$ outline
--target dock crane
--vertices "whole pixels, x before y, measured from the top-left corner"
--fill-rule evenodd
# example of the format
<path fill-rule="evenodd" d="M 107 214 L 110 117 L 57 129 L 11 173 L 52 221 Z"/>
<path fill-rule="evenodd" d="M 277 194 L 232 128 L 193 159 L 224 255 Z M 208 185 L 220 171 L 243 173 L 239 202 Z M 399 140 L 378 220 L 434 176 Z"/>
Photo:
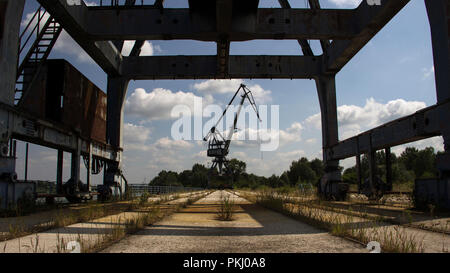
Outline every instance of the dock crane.
<path fill-rule="evenodd" d="M 207 156 L 214 158 L 211 165 L 210 173 L 211 173 L 218 168 L 218 173 L 220 177 L 224 174 L 229 175 L 230 172 L 229 167 L 229 162 L 226 158 L 229 152 L 229 149 L 233 135 L 237 130 L 237 122 L 244 103 L 246 99 L 247 99 L 254 110 L 256 114 L 259 121 L 261 122 L 260 116 L 253 96 L 251 92 L 246 85 L 243 84 L 242 83 L 225 109 L 222 115 L 217 122 L 215 126 L 212 127 L 207 135 L 203 139 L 205 142 L 208 141 L 208 145 Z M 239 107 L 235 115 L 233 125 L 230 129 L 226 138 L 219 131 L 217 127 L 224 117 L 230 107 L 237 96 L 241 91 L 243 92 L 239 106 Z"/>

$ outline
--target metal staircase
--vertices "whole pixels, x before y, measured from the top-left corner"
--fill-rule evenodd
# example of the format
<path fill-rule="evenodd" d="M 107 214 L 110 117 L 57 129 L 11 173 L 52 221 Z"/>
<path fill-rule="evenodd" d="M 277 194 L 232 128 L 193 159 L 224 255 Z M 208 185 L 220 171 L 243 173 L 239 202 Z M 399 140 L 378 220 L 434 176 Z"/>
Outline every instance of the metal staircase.
<path fill-rule="evenodd" d="M 22 59 L 17 72 L 15 96 L 15 104 L 18 105 L 21 99 L 33 82 L 45 61 L 48 57 L 59 36 L 62 31 L 62 26 L 41 6 L 40 6 L 23 31 L 20 37 L 19 52 L 19 60 Z M 29 46 L 29 50 L 25 56 L 22 55 Z"/>

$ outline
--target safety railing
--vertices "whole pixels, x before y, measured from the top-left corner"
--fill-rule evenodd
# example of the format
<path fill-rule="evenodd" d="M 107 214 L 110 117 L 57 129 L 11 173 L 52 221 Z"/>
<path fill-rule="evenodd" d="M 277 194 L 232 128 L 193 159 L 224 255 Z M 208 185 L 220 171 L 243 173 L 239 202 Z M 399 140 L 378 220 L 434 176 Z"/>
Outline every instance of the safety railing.
<path fill-rule="evenodd" d="M 204 190 L 203 188 L 195 187 L 171 186 L 150 186 L 147 184 L 129 184 L 128 188 L 134 196 L 139 196 L 144 193 L 148 193 L 154 195 L 176 193 L 192 192 Z M 27 182 L 32 182 L 36 184 L 36 193 L 41 194 L 56 194 L 56 183 L 49 181 L 42 181 L 30 180 Z M 92 185 L 90 190 L 95 192 L 97 189 L 97 185 Z"/>
<path fill-rule="evenodd" d="M 19 47 L 18 64 L 15 93 L 15 103 L 18 104 L 26 91 L 29 89 L 50 53 L 62 31 L 61 25 L 41 6 L 40 5 L 23 30 L 19 38 Z"/>
<path fill-rule="evenodd" d="M 145 193 L 152 194 L 152 195 L 167 194 L 174 193 L 189 192 L 200 191 L 204 189 L 202 188 L 191 187 L 175 186 L 150 186 L 146 184 L 130 184 L 129 183 L 128 188 L 133 195 L 135 196 L 139 196 Z"/>
<path fill-rule="evenodd" d="M 157 0 L 137 0 L 133 1 L 127 0 L 96 0 L 94 1 L 89 1 L 89 5 L 91 6 L 95 5 L 96 6 L 116 6 L 135 5 L 154 5 L 155 1 L 157 2 Z"/>
<path fill-rule="evenodd" d="M 21 55 L 26 47 L 28 46 L 31 39 L 35 36 L 36 40 L 41 32 L 42 26 L 42 21 L 46 19 L 47 11 L 41 6 L 40 5 L 36 11 L 23 30 L 19 38 L 19 55 Z"/>

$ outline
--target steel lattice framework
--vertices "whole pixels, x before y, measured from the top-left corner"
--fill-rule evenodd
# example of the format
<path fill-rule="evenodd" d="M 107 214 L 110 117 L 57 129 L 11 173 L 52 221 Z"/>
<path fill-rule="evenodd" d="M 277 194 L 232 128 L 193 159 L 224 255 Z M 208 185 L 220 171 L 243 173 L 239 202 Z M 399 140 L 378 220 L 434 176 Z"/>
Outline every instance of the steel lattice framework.
<path fill-rule="evenodd" d="M 439 156 L 437 165 L 440 171 L 439 182 L 449 184 L 450 162 L 448 150 L 450 146 L 450 72 L 449 33 L 450 5 L 448 0 L 425 0 L 432 36 L 437 91 L 437 101 L 435 105 L 411 115 L 384 125 L 344 141 L 339 141 L 338 134 L 335 76 L 368 42 L 408 4 L 410 0 L 364 0 L 356 9 L 322 9 L 318 0 L 308 0 L 309 8 L 292 8 L 287 0 L 279 0 L 280 8 L 259 8 L 259 0 L 188 0 L 189 8 L 164 8 L 164 0 L 158 0 L 152 5 L 139 5 L 139 1 L 127 0 L 121 5 L 97 6 L 88 6 L 82 1 L 74 5 L 77 1 L 57 0 L 37 0 L 108 75 L 107 106 L 107 143 L 120 156 L 122 143 L 123 106 L 129 80 L 192 79 L 229 79 L 233 78 L 268 79 L 314 79 L 316 82 L 322 117 L 323 154 L 326 172 L 319 185 L 319 191 L 330 198 L 341 198 L 347 191 L 346 185 L 342 183 L 339 168 L 339 160 L 356 155 L 358 164 L 361 153 L 369 153 L 371 175 L 368 186 L 372 196 L 377 191 L 376 180 L 375 151 L 385 148 L 388 155 L 392 146 L 440 135 L 444 137 L 446 153 Z M 217 54 L 209 56 L 138 56 L 145 40 L 193 40 L 217 43 Z M 297 40 L 304 55 L 289 56 L 249 55 L 230 55 L 230 43 L 240 41 L 257 40 Z M 121 167 L 118 155 L 105 174 L 105 184 L 114 181 L 114 176 Z M 122 56 L 123 40 L 137 40 L 130 56 Z M 323 53 L 315 56 L 307 40 L 319 40 Z M 360 174 L 358 183 L 362 184 Z M 391 162 L 386 162 L 388 169 Z M 388 188 L 391 181 L 386 181 Z M 450 186 L 446 192 L 450 194 Z"/>

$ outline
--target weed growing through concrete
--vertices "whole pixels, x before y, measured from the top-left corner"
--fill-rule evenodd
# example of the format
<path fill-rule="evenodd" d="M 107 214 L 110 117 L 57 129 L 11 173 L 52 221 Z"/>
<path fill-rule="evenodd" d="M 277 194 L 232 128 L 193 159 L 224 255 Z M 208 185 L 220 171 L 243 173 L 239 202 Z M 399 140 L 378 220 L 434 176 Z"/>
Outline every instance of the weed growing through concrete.
<path fill-rule="evenodd" d="M 376 217 L 368 217 L 364 224 L 358 221 L 367 212 L 349 211 L 343 214 L 341 210 L 331 208 L 313 204 L 293 201 L 291 197 L 285 197 L 273 191 L 264 191 L 255 195 L 244 195 L 244 198 L 251 200 L 265 207 L 284 214 L 317 227 L 323 229 L 327 230 L 332 234 L 338 236 L 352 239 L 364 244 L 374 240 L 380 243 L 384 252 L 389 252 L 412 253 L 419 252 L 423 252 L 423 239 L 407 233 L 405 227 L 387 225 L 383 222 L 384 218 Z"/>
<path fill-rule="evenodd" d="M 97 204 L 98 203 L 87 204 L 86 207 L 78 209 L 75 211 L 70 211 L 66 209 L 58 208 L 58 209 L 53 218 L 48 221 L 29 228 L 23 223 L 17 223 L 9 225 L 9 232 L 0 235 L 0 241 L 5 241 L 35 233 L 37 233 L 78 223 L 84 222 L 103 217 L 120 213 L 126 211 L 132 211 L 149 205 L 148 198 L 151 197 L 147 193 L 146 195 L 126 202 Z M 165 203 L 167 202 L 181 197 L 179 193 L 172 196 L 166 195 L 160 196 L 160 200 L 152 203 L 155 204 Z"/>
<path fill-rule="evenodd" d="M 233 219 L 235 202 L 230 198 L 230 196 L 226 196 L 222 195 L 221 198 L 220 203 L 217 214 L 217 218 L 222 221 L 232 221 Z"/>

